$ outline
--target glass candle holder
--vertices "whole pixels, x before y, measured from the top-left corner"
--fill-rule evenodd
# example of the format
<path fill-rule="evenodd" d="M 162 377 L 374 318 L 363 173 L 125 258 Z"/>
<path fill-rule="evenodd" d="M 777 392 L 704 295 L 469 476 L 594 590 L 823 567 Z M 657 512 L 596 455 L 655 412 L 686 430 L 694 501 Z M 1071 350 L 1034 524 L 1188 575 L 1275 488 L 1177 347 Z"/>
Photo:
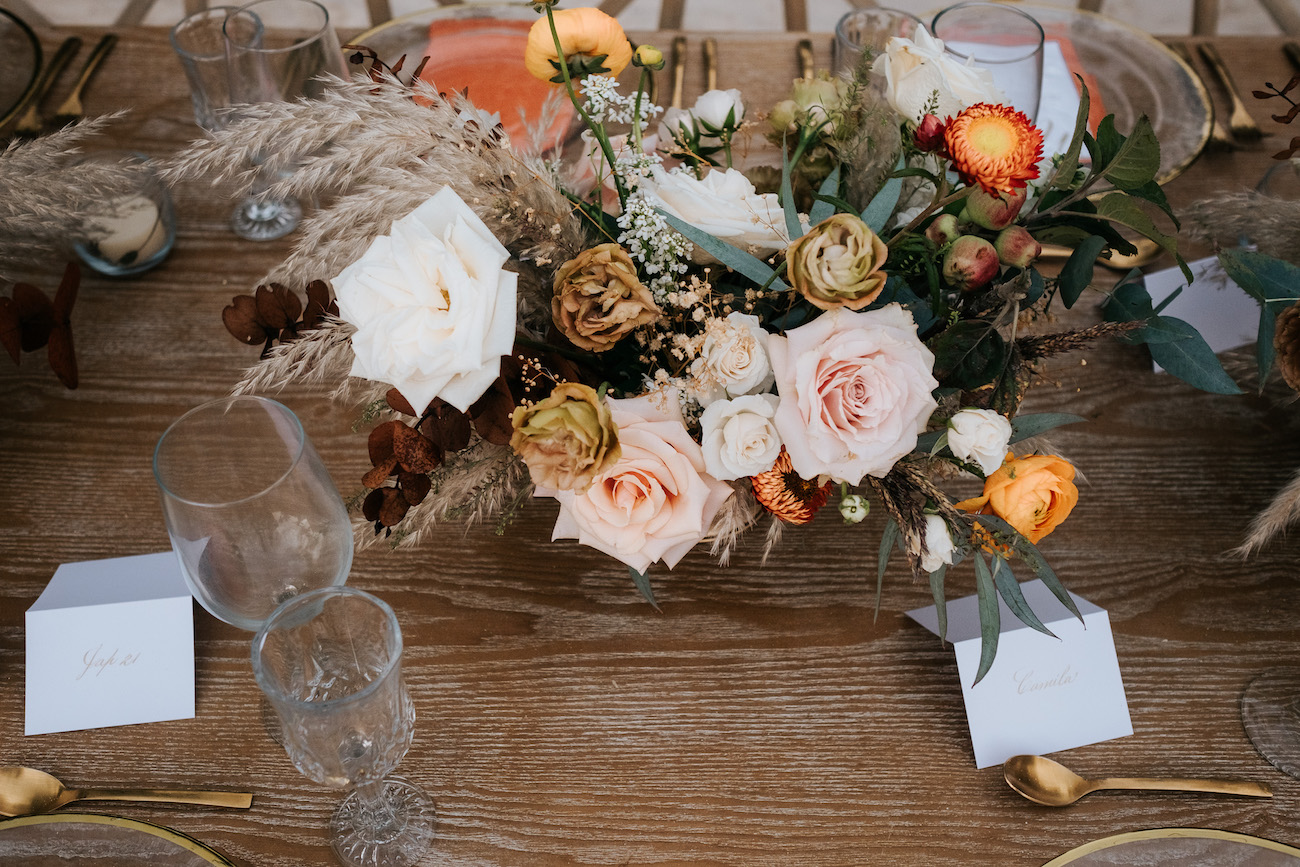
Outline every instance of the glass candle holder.
<path fill-rule="evenodd" d="M 146 156 L 140 153 L 120 151 L 99 151 L 78 160 L 78 166 L 89 162 L 124 163 L 139 167 L 137 188 L 129 193 L 93 205 L 86 224 L 86 236 L 73 243 L 79 258 L 92 269 L 107 276 L 127 276 L 140 273 L 159 265 L 168 255 L 175 243 L 176 223 L 172 199 L 166 186 L 152 169 Z"/>
<path fill-rule="evenodd" d="M 860 62 L 864 52 L 869 52 L 869 60 L 883 52 L 890 38 L 897 37 L 911 39 L 918 29 L 925 27 L 919 18 L 905 11 L 884 7 L 857 9 L 844 15 L 836 25 L 833 46 L 832 68 L 836 75 L 852 73 Z"/>
<path fill-rule="evenodd" d="M 944 9 L 933 18 L 931 33 L 944 42 L 945 51 L 960 60 L 988 70 L 1009 104 L 1033 121 L 1037 115 L 1041 95 L 1044 57 L 1044 32 L 1038 21 L 1012 4 L 997 2 L 964 2 Z"/>

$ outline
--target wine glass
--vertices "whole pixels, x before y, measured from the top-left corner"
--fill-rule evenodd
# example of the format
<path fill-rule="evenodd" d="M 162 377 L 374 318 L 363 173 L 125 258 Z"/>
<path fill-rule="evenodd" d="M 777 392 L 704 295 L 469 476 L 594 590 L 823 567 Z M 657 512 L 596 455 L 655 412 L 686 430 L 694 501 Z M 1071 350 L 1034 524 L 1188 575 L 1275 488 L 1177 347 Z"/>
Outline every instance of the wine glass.
<path fill-rule="evenodd" d="M 315 0 L 256 0 L 230 12 L 224 19 L 223 30 L 229 67 L 230 100 L 235 105 L 319 98 L 327 85 L 320 77 L 329 73 L 341 79 L 347 76 L 343 55 L 327 9 Z M 302 210 L 294 199 L 274 199 L 260 195 L 263 208 L 235 215 L 235 232 L 243 237 L 266 239 L 279 237 L 296 228 Z"/>
<path fill-rule="evenodd" d="M 158 440 L 152 467 L 161 492 L 164 519 L 186 582 L 203 607 L 223 621 L 250 631 L 257 630 L 281 601 L 308 590 L 342 584 L 347 578 L 353 555 L 352 531 L 346 507 L 295 414 L 282 404 L 262 397 L 244 396 L 219 399 L 194 408 L 172 424 Z"/>
<path fill-rule="evenodd" d="M 435 812 L 432 800 L 419 786 L 391 774 L 411 746 L 414 729 L 414 706 L 401 678 L 402 638 L 393 610 L 379 598 L 355 588 L 339 587 L 315 590 L 286 601 L 271 615 L 253 640 L 251 656 L 256 681 L 279 716 L 283 746 L 299 772 L 319 783 L 352 790 L 335 810 L 330 824 L 332 849 L 343 864 L 370 867 L 401 867 L 415 863 L 427 850 L 434 836 Z"/>
<path fill-rule="evenodd" d="M 933 19 L 930 32 L 945 43 L 945 51 L 963 63 L 968 62 L 988 70 L 1009 104 L 1033 121 L 1037 114 L 1041 96 L 1044 56 L 1044 32 L 1039 22 L 1026 12 L 1001 2 L 981 2 L 957 3 L 941 11 Z"/>

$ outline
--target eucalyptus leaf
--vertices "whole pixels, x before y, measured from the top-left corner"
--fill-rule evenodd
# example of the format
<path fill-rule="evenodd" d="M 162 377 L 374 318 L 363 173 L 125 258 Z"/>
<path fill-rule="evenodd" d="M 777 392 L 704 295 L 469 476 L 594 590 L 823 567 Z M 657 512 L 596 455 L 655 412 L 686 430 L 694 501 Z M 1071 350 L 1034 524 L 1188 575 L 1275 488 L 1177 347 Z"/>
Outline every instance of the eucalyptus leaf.
<path fill-rule="evenodd" d="M 1074 176 L 1079 164 L 1079 160 L 1083 139 L 1087 129 L 1087 122 L 1090 109 L 1090 97 L 1088 89 L 1081 76 L 1076 75 L 1080 86 L 1079 106 L 1076 116 L 1074 131 L 1070 143 L 1058 164 L 1057 173 L 1052 186 L 1063 189 L 1072 186 Z"/>
<path fill-rule="evenodd" d="M 1184 285 L 1176 288 L 1154 308 L 1154 313 L 1159 314 L 1164 310 L 1175 300 L 1180 296 L 1187 287 Z"/>
<path fill-rule="evenodd" d="M 641 572 L 629 565 L 628 569 L 630 577 L 637 588 L 648 603 L 657 611 L 661 610 L 655 599 L 651 585 L 648 577 L 648 573 Z"/>
<path fill-rule="evenodd" d="M 883 231 L 898 202 L 902 190 L 903 178 L 895 176 L 888 179 L 877 194 L 872 199 L 861 213 L 860 217 L 877 236 Z M 896 169 L 902 170 L 905 164 L 901 156 Z"/>
<path fill-rule="evenodd" d="M 1128 280 L 1136 274 L 1140 278 L 1140 273 L 1135 270 L 1122 278 L 1103 305 L 1103 312 L 1107 321 L 1118 322 L 1147 321 L 1155 315 L 1152 300 L 1144 285 L 1136 280 Z"/>
<path fill-rule="evenodd" d="M 785 291 L 789 288 L 780 278 L 775 276 L 776 272 L 766 263 L 749 253 L 731 245 L 660 209 L 656 209 L 673 228 L 693 243 L 699 246 L 723 264 L 760 285 L 768 284 L 778 291 Z"/>
<path fill-rule="evenodd" d="M 992 569 L 994 582 L 1000 596 L 1014 615 L 1023 623 L 1037 631 L 1054 638 L 1058 637 L 1041 621 L 1024 597 L 1019 584 L 1007 563 L 1002 558 L 994 556 Z"/>
<path fill-rule="evenodd" d="M 878 557 L 878 571 L 876 592 L 875 611 L 878 617 L 880 601 L 883 588 L 883 580 L 893 550 L 900 534 L 897 522 L 891 517 L 887 522 L 882 534 Z"/>
<path fill-rule="evenodd" d="M 1077 245 L 1061 270 L 1059 277 L 1059 294 L 1066 308 L 1072 307 L 1092 281 L 1096 258 L 1107 245 L 1106 239 L 1100 236 L 1093 235 Z"/>
<path fill-rule="evenodd" d="M 978 684 L 990 669 L 996 655 L 1000 632 L 1000 608 L 998 602 L 998 596 L 990 570 L 982 554 L 977 553 L 974 558 L 978 608 L 981 637 L 981 650 L 979 666 L 972 687 Z"/>
<path fill-rule="evenodd" d="M 788 238 L 793 241 L 803 235 L 802 227 L 799 220 L 798 210 L 794 199 L 792 183 L 792 166 L 787 153 L 783 158 L 782 174 L 780 190 L 780 202 L 782 206 Z"/>
<path fill-rule="evenodd" d="M 1041 273 L 1035 267 L 1028 270 L 1028 285 L 1025 296 L 1022 302 L 1026 307 L 1034 304 L 1042 297 L 1046 290 L 1046 283 Z"/>
<path fill-rule="evenodd" d="M 1211 393 L 1232 395 L 1243 392 L 1224 370 L 1216 355 L 1196 329 L 1184 321 L 1173 317 L 1160 316 L 1154 321 L 1161 330 L 1172 330 L 1182 334 L 1182 339 L 1147 344 L 1153 359 L 1169 373 L 1195 387 Z"/>
<path fill-rule="evenodd" d="M 1008 443 L 1015 443 L 1044 433 L 1061 426 L 1087 421 L 1083 417 L 1068 413 L 1034 413 L 1020 415 L 1011 420 L 1013 432 Z"/>
<path fill-rule="evenodd" d="M 980 514 L 976 520 L 991 527 L 1003 535 L 1005 539 L 1010 541 L 1015 552 L 1029 565 L 1035 576 L 1044 583 L 1053 594 L 1080 622 L 1084 623 L 1083 617 L 1074 600 L 1034 544 L 1026 538 L 1002 519 L 994 515 Z"/>
<path fill-rule="evenodd" d="M 979 388 L 997 379 L 1009 361 L 1010 351 L 1006 342 L 990 323 L 973 319 L 958 321 L 933 340 L 929 347 L 935 357 L 933 370 L 935 378 L 944 384 L 970 390 Z"/>
<path fill-rule="evenodd" d="M 1102 172 L 1103 176 L 1119 189 L 1129 192 L 1143 188 L 1155 180 L 1160 168 L 1160 146 L 1151 123 L 1147 116 L 1141 115 L 1132 130 Z"/>
<path fill-rule="evenodd" d="M 929 583 L 937 614 L 939 636 L 941 641 L 946 641 L 947 623 L 947 610 L 944 587 L 944 582 L 947 566 L 942 564 L 939 569 L 929 574 Z"/>
<path fill-rule="evenodd" d="M 1129 227 L 1157 243 L 1174 257 L 1188 282 L 1192 282 L 1194 277 L 1188 265 L 1178 253 L 1176 239 L 1164 233 L 1157 228 L 1151 218 L 1132 198 L 1121 192 L 1115 192 L 1104 195 L 1095 201 L 1098 215 L 1115 223 Z"/>
<path fill-rule="evenodd" d="M 944 446 L 940 444 L 946 440 L 947 429 L 946 428 L 938 430 L 926 432 L 918 436 L 915 452 L 930 454 L 934 454 Z"/>
<path fill-rule="evenodd" d="M 816 225 L 834 214 L 837 204 L 840 200 L 833 198 L 838 190 L 841 169 L 838 163 L 822 184 L 817 193 L 817 198 L 810 211 L 809 218 L 812 225 Z"/>

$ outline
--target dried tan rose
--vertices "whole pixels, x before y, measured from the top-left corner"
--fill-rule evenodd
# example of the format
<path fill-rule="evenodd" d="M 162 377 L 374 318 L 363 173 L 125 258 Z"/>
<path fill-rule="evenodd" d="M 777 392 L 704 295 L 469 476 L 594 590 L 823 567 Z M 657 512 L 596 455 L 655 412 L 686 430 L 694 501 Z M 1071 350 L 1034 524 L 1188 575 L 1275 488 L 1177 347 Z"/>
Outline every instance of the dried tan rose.
<path fill-rule="evenodd" d="M 621 455 L 617 429 L 612 419 L 609 406 L 592 388 L 583 384 L 569 382 L 558 384 L 547 398 L 535 404 L 516 407 L 512 417 L 514 432 L 509 444 L 528 467 L 532 479 L 539 487 L 555 490 L 586 492 L 594 478 L 612 467 Z"/>
<path fill-rule="evenodd" d="M 610 243 L 590 248 L 563 265 L 555 274 L 552 307 L 553 321 L 562 333 L 578 347 L 596 352 L 606 351 L 633 329 L 652 322 L 661 314 L 649 291 L 639 280 L 634 263 L 618 244 Z"/>
<path fill-rule="evenodd" d="M 882 269 L 887 255 L 887 248 L 878 236 L 859 218 L 850 214 L 837 214 L 820 223 L 790 245 L 787 252 L 789 278 L 795 290 L 820 309 L 829 310 L 842 307 L 858 311 L 879 297 L 888 277 Z"/>

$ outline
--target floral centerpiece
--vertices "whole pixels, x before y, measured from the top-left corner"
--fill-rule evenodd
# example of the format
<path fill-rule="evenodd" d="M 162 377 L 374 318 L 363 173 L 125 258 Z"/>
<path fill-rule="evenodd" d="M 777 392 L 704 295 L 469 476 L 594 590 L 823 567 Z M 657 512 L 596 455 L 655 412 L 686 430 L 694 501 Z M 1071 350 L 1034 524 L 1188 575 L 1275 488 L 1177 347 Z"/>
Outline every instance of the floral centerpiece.
<path fill-rule="evenodd" d="M 1066 521 L 1079 496 L 1070 462 L 1032 447 L 1035 438 L 1074 416 L 1017 412 L 1037 362 L 1108 335 L 1197 346 L 1131 279 L 1108 288 L 1107 321 L 1081 330 L 1039 328 L 1050 305 L 1072 306 L 1090 285 L 1096 256 L 1133 250 L 1120 228 L 1149 237 L 1176 255 L 1173 241 L 1138 203 L 1172 215 L 1156 182 L 1160 149 L 1145 118 L 1124 135 L 1106 118 L 1089 133 L 1087 91 L 1066 152 L 1044 157 L 1041 131 L 1002 100 L 988 73 L 951 61 L 935 39 L 899 40 L 848 78 L 803 78 L 764 117 L 737 90 L 705 93 L 691 109 L 660 112 L 646 88 L 664 58 L 653 46 L 632 47 L 615 20 L 594 9 L 557 10 L 543 1 L 527 44 L 526 66 L 575 106 L 584 126 L 581 142 L 562 156 L 538 142 L 514 142 L 464 94 L 443 94 L 356 46 L 351 60 L 366 72 L 314 103 L 266 105 L 179 156 L 173 174 L 230 177 L 255 152 L 275 166 L 298 166 L 271 194 L 317 195 L 326 206 L 307 222 L 296 249 L 253 294 L 237 297 L 224 313 L 232 334 L 265 350 L 238 390 L 276 389 L 295 379 L 324 379 L 362 406 L 372 467 L 356 500 L 358 542 L 416 543 L 440 522 L 495 519 L 501 531 L 533 496 L 559 502 L 553 539 L 575 540 L 620 560 L 651 603 L 650 571 L 673 566 L 703 542 L 723 564 L 746 529 L 766 523 L 766 545 L 833 502 L 847 524 L 860 524 L 873 506 L 885 512 L 883 535 L 865 543 L 879 552 L 879 577 L 896 550 L 942 603 L 947 569 L 971 561 L 985 629 L 981 677 L 996 653 L 999 595 L 1022 620 L 1046 632 L 1022 596 L 1012 571 L 1027 567 L 1073 609 L 1073 602 L 1034 545 Z M 737 143 L 756 127 L 771 140 L 775 163 L 741 171 Z M 1042 242 L 1077 248 L 1056 276 L 1035 268 Z M 954 503 L 942 484 L 963 473 L 984 480 L 982 495 Z M 1200 386 L 1217 387 L 1213 365 L 1201 359 L 1181 369 Z M 289 287 L 308 284 L 306 306 Z"/>

